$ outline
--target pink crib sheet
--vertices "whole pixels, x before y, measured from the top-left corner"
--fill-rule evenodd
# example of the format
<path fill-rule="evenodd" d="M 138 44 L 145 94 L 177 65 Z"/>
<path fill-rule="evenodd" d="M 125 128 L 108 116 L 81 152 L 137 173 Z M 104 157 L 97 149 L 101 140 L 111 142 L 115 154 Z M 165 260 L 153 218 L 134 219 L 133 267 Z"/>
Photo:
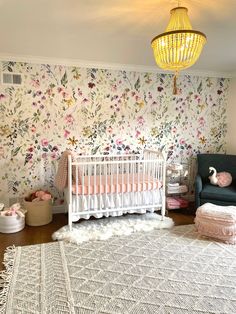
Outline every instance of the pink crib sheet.
<path fill-rule="evenodd" d="M 85 176 L 84 179 L 80 178 L 82 184 L 78 184 L 77 191 L 76 190 L 76 185 L 74 182 L 72 185 L 72 193 L 75 194 L 77 193 L 81 195 L 82 194 L 86 195 L 110 193 L 138 192 L 151 190 L 158 189 L 162 186 L 162 183 L 155 178 L 141 174 L 135 174 L 134 176 L 125 174 L 122 180 L 122 176 L 120 173 L 117 177 L 116 173 L 112 176 L 107 176 L 107 180 L 105 176 L 89 176 L 91 177 Z"/>

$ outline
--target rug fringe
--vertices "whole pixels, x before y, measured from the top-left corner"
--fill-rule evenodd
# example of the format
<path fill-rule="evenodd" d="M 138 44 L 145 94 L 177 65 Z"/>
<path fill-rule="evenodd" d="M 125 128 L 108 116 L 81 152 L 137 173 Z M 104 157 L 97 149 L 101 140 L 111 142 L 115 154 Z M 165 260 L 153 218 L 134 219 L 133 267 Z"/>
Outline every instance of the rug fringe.
<path fill-rule="evenodd" d="M 16 251 L 16 247 L 13 245 L 14 246 L 7 247 L 4 254 L 4 259 L 3 264 L 5 268 L 4 270 L 0 271 L 0 313 L 5 313 L 6 307 L 7 298 L 11 280 L 13 272 L 14 263 L 14 259 Z"/>

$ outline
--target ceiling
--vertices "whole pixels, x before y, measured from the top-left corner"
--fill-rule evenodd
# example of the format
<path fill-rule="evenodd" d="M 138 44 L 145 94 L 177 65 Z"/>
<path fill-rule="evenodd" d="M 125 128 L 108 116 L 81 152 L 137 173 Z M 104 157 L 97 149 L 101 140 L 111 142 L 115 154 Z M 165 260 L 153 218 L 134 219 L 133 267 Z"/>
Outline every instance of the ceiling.
<path fill-rule="evenodd" d="M 169 10 L 178 5 L 178 0 L 19 0 L 0 0 L 0 36 L 1 40 L 0 51 L 0 56 L 12 56 L 39 57 L 69 60 L 85 60 L 91 62 L 104 62 L 108 64 L 122 64 L 155 67 L 155 64 L 150 43 L 152 38 L 164 31 L 169 19 Z M 207 36 L 207 43 L 199 60 L 193 67 L 193 71 L 212 71 L 232 75 L 236 74 L 236 0 L 180 0 L 180 5 L 188 8 L 193 29 L 204 32 Z"/>

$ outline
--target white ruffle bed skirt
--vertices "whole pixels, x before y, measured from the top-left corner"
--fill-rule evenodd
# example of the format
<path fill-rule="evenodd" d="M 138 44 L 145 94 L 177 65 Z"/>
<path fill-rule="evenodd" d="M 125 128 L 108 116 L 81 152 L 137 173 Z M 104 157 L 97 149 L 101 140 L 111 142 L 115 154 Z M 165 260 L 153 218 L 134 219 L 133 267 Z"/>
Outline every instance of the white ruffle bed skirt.
<path fill-rule="evenodd" d="M 117 194 L 115 193 L 111 194 L 83 195 L 85 196 L 80 195 L 77 197 L 73 194 L 72 201 L 72 205 L 73 221 L 76 221 L 82 218 L 84 219 L 88 219 L 92 216 L 96 218 L 106 217 L 111 216 L 120 216 L 126 213 L 140 213 L 153 212 L 158 208 L 156 207 L 161 207 L 162 202 L 161 189 L 156 190 L 147 191 L 139 192 L 130 192 Z M 100 208 L 104 210 L 106 208 L 113 209 L 117 208 L 117 211 L 109 212 L 99 212 Z M 65 192 L 67 204 L 68 204 L 68 190 Z M 94 213 L 90 214 L 85 212 L 89 210 L 90 211 L 94 210 Z M 138 207 L 131 209 L 128 207 Z M 144 208 L 145 206 L 149 206 L 148 208 Z M 75 209 L 78 208 L 78 211 Z"/>

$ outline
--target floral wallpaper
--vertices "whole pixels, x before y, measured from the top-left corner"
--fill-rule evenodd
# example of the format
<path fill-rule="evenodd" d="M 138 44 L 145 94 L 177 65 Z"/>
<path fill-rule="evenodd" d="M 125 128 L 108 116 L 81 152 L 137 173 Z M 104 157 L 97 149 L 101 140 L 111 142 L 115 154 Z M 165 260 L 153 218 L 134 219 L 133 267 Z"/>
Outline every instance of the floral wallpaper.
<path fill-rule="evenodd" d="M 172 95 L 172 75 L 167 74 L 145 73 L 59 66 L 44 64 L 34 64 L 15 62 L 2 62 L 2 71 L 7 72 L 13 72 L 22 74 L 22 86 L 1 85 L 0 92 L 0 176 L 1 180 L 0 191 L 1 202 L 10 197 L 17 196 L 21 197 L 30 191 L 39 187 L 50 190 L 59 201 L 64 197 L 55 190 L 53 183 L 56 165 L 61 153 L 67 148 L 72 149 L 84 154 L 88 154 L 123 152 L 139 152 L 145 147 L 164 148 L 168 155 L 168 159 L 178 161 L 187 160 L 199 152 L 219 152 L 225 150 L 227 93 L 229 83 L 229 79 L 191 76 L 180 76 L 178 81 L 179 95 Z"/>

